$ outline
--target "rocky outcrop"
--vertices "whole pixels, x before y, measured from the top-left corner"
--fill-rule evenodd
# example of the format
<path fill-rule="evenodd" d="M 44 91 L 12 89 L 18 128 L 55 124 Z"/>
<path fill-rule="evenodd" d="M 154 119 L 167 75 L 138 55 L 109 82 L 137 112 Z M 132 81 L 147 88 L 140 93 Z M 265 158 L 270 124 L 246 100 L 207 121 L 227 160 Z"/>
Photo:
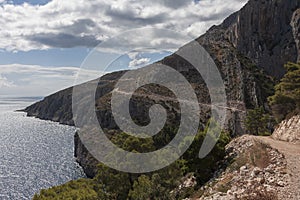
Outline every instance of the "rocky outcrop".
<path fill-rule="evenodd" d="M 77 131 L 74 137 L 75 150 L 74 155 L 76 157 L 76 161 L 81 165 L 87 177 L 92 178 L 96 176 L 97 170 L 97 164 L 100 162 L 93 157 L 82 143 L 79 137 L 78 133 Z"/>
<path fill-rule="evenodd" d="M 298 115 L 286 120 L 282 121 L 278 126 L 273 133 L 272 137 L 275 139 L 283 141 L 295 143 L 299 143 L 300 141 L 300 115 Z"/>
<path fill-rule="evenodd" d="M 227 168 L 213 179 L 206 185 L 202 187 L 203 193 L 199 200 L 211 200 L 216 199 L 220 200 L 239 199 L 278 199 L 278 194 L 277 192 L 286 186 L 290 180 L 291 176 L 286 171 L 286 167 L 287 163 L 283 154 L 269 145 L 259 139 L 252 136 L 245 135 L 239 138 L 235 139 L 226 146 L 227 158 Z"/>

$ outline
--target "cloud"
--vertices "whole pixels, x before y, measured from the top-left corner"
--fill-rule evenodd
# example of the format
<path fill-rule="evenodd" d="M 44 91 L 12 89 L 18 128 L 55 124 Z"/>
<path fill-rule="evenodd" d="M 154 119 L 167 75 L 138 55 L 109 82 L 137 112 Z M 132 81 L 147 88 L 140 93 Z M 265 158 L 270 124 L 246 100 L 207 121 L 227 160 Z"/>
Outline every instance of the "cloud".
<path fill-rule="evenodd" d="M 33 96 L 41 96 L 48 95 L 61 89 L 69 87 L 76 82 L 78 84 L 86 81 L 95 79 L 103 75 L 103 72 L 82 69 L 74 67 L 48 67 L 36 65 L 28 65 L 14 64 L 12 65 L 0 65 L 0 93 L 3 95 L 10 95 Z"/>
<path fill-rule="evenodd" d="M 6 0 L 0 0 L 0 5 L 3 4 L 7 4 L 9 2 Z"/>
<path fill-rule="evenodd" d="M 128 52 L 128 57 L 129 57 L 131 61 L 129 63 L 129 68 L 137 68 L 142 67 L 150 63 L 152 59 L 144 57 L 143 58 L 142 53 L 138 52 L 130 52 L 129 54 Z"/>
<path fill-rule="evenodd" d="M 48 34 L 39 34 L 32 36 L 28 37 L 28 39 L 34 42 L 48 46 L 54 47 L 57 48 L 65 48 L 80 47 L 84 46 L 85 47 L 94 47 L 98 45 L 101 41 L 96 39 L 93 35 L 73 35 L 62 33 L 56 34 L 50 33 Z"/>
<path fill-rule="evenodd" d="M 75 34 L 82 34 L 88 32 L 90 30 L 91 30 L 96 27 L 96 23 L 93 20 L 89 19 L 79 19 L 75 21 L 74 20 L 73 24 L 65 26 L 65 29 L 69 31 L 67 32 L 71 32 Z"/>
<path fill-rule="evenodd" d="M 135 59 L 131 61 L 130 60 L 129 67 L 132 68 L 137 68 L 143 66 L 144 66 L 150 63 L 151 59 L 149 58 L 137 58 L 139 59 Z"/>
<path fill-rule="evenodd" d="M 137 58 L 135 59 L 131 61 L 130 60 L 129 67 L 130 68 L 138 68 L 146 65 L 150 63 L 151 59 L 149 58 Z"/>
<path fill-rule="evenodd" d="M 8 81 L 6 77 L 5 77 L 0 74 L 0 89 L 3 88 L 10 88 L 14 86 L 14 83 L 12 81 Z"/>
<path fill-rule="evenodd" d="M 93 47 L 98 43 L 130 29 L 149 27 L 168 29 L 181 32 L 185 35 L 195 38 L 201 35 L 211 26 L 215 24 L 219 24 L 223 19 L 233 12 L 241 8 L 248 0 L 233 0 L 229 1 L 219 0 L 203 0 L 199 1 L 187 0 L 155 0 L 151 1 L 145 0 L 115 0 L 111 1 L 99 0 L 87 0 L 69 1 L 53 0 L 44 5 L 32 5 L 25 3 L 21 5 L 14 5 L 0 0 L 0 49 L 4 49 L 8 51 L 27 51 L 37 49 L 47 49 L 55 47 L 64 48 L 71 48 L 77 46 Z M 159 40 L 159 34 L 152 34 L 153 39 Z"/>
<path fill-rule="evenodd" d="M 190 4 L 194 1 L 190 0 L 184 0 L 186 1 L 180 0 L 158 0 L 161 2 L 166 6 L 168 6 L 168 7 L 177 9 L 188 5 L 189 4 Z"/>
<path fill-rule="evenodd" d="M 147 28 L 141 28 L 123 32 L 116 36 L 105 41 L 94 49 L 101 54 L 102 52 L 120 54 L 127 54 L 132 51 L 145 52 L 160 52 L 167 51 L 174 52 L 184 44 L 190 42 L 194 38 L 189 37 L 184 34 L 180 32 L 176 32 L 168 29 L 145 27 Z"/>

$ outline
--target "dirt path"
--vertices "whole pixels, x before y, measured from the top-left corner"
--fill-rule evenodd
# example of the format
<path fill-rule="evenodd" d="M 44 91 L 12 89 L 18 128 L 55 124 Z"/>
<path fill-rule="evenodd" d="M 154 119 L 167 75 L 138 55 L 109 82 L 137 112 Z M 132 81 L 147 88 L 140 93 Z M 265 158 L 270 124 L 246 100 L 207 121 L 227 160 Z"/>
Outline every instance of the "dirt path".
<path fill-rule="evenodd" d="M 300 144 L 293 144 L 286 142 L 275 140 L 270 137 L 257 137 L 261 140 L 268 144 L 272 147 L 278 150 L 285 155 L 285 157 L 287 161 L 287 173 L 291 175 L 291 179 L 287 186 L 283 187 L 281 191 L 277 191 L 279 192 L 279 199 L 282 200 L 300 200 Z"/>
<path fill-rule="evenodd" d="M 232 107 L 219 105 L 211 104 L 207 104 L 198 102 L 200 106 L 211 108 L 213 106 L 227 110 L 230 110 L 234 112 L 238 111 L 239 112 L 246 113 L 246 110 L 243 110 L 236 108 L 244 103 L 238 101 L 234 103 L 238 106 L 230 106 Z M 147 98 L 154 99 L 160 99 L 166 101 L 174 101 L 174 98 L 171 97 L 154 94 L 146 94 L 148 95 L 142 94 L 135 94 L 135 96 Z M 131 93 L 122 91 L 117 88 L 117 89 L 114 90 L 114 92 L 125 95 L 130 96 L 133 94 Z M 180 101 L 185 102 L 193 104 L 194 102 L 186 100 L 180 99 L 176 99 L 177 101 L 182 100 Z"/>

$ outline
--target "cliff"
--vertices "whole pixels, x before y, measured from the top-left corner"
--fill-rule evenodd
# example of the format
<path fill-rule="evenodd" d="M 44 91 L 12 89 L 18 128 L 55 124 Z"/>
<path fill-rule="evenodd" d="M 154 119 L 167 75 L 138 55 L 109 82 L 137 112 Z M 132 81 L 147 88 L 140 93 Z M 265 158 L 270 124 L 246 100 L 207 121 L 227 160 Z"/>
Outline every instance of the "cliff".
<path fill-rule="evenodd" d="M 202 36 L 196 39 L 212 56 L 220 71 L 225 84 L 228 103 L 228 117 L 226 121 L 226 129 L 234 136 L 244 134 L 243 120 L 245 116 L 246 110 L 258 106 L 264 106 L 267 110 L 266 98 L 272 94 L 272 78 L 281 78 L 284 73 L 283 64 L 289 61 L 296 61 L 300 59 L 299 38 L 300 25 L 299 20 L 299 0 L 284 1 L 280 0 L 250 0 L 241 10 L 228 17 L 221 25 L 212 27 Z M 177 111 L 178 103 L 175 97 L 165 89 L 158 87 L 148 86 L 138 90 L 133 96 L 131 114 L 133 119 L 136 119 L 138 124 L 145 124 L 149 121 L 148 108 L 155 103 L 159 103 L 168 110 L 168 123 L 173 125 L 180 116 Z M 74 125 L 72 118 L 72 87 L 50 96 L 39 102 L 25 109 L 29 116 L 34 116 L 43 119 L 59 122 L 63 124 Z M 160 62 L 173 68 L 182 73 L 192 85 L 198 98 L 202 113 L 200 122 L 202 129 L 210 116 L 210 108 L 204 105 L 209 104 L 210 100 L 206 85 L 200 76 L 187 61 L 174 54 L 164 59 Z M 102 77 L 98 83 L 96 103 L 97 115 L 102 128 L 118 130 L 113 119 L 110 108 L 111 93 L 117 81 L 124 72 L 116 72 Z M 75 137 L 77 159 L 91 178 L 94 174 L 95 162 L 82 144 L 79 137 Z M 166 100 L 165 96 L 170 97 Z"/>
<path fill-rule="evenodd" d="M 31 117 L 33 116 L 43 120 L 49 120 L 63 124 L 68 125 L 74 125 L 72 112 L 72 106 L 69 105 L 72 101 L 72 88 L 69 88 L 64 90 L 44 98 L 44 99 L 24 109 L 23 111 L 27 113 L 27 116 Z"/>
<path fill-rule="evenodd" d="M 300 141 L 300 115 L 296 115 L 289 119 L 282 121 L 275 130 L 272 136 L 275 139 L 288 142 L 299 143 Z"/>
<path fill-rule="evenodd" d="M 257 65 L 265 70 L 269 75 L 281 78 L 284 74 L 284 69 L 283 67 L 288 61 L 295 62 L 300 59 L 299 39 L 299 11 L 300 1 L 296 0 L 285 1 L 279 0 L 250 0 L 242 9 L 225 20 L 224 23 L 219 26 L 213 27 L 204 37 L 210 36 L 212 32 L 219 31 L 223 32 L 223 37 L 230 41 L 230 42 L 239 52 L 248 57 Z"/>

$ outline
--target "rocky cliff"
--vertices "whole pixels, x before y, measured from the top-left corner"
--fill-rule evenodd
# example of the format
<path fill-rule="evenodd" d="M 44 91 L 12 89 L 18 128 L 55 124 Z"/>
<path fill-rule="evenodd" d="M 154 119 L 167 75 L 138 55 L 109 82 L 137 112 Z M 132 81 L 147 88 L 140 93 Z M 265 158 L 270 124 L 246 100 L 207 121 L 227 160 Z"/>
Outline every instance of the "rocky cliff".
<path fill-rule="evenodd" d="M 39 118 L 43 120 L 49 120 L 61 123 L 61 124 L 70 125 L 74 125 L 72 112 L 72 108 L 70 105 L 72 101 L 72 88 L 69 88 L 49 96 L 45 98 L 41 101 L 34 104 L 28 107 L 23 110 L 27 113 L 27 116 L 33 116 Z"/>
<path fill-rule="evenodd" d="M 262 105 L 267 109 L 266 99 L 272 92 L 272 77 L 281 77 L 284 73 L 283 64 L 289 61 L 296 61 L 300 59 L 299 40 L 299 14 L 300 0 L 294 0 L 284 1 L 280 0 L 250 0 L 241 10 L 227 18 L 221 25 L 213 27 L 196 40 L 209 52 L 217 65 L 224 81 L 226 88 L 228 116 L 226 120 L 226 129 L 234 136 L 244 134 L 243 120 L 247 109 Z M 148 108 L 155 103 L 159 103 L 168 110 L 168 124 L 176 123 L 181 116 L 177 111 L 178 103 L 174 95 L 167 90 L 158 86 L 148 85 L 138 90 L 132 98 L 131 111 L 132 118 L 140 124 L 145 124 L 149 123 Z M 45 98 L 45 99 L 25 109 L 29 116 L 34 116 L 43 119 L 56 121 L 64 124 L 73 125 L 72 114 L 72 88 L 69 88 Z M 170 66 L 182 73 L 191 84 L 197 95 L 201 111 L 201 118 L 200 122 L 202 129 L 210 116 L 210 108 L 205 106 L 211 102 L 206 85 L 197 71 L 185 60 L 175 54 L 163 59 L 160 63 Z M 102 77 L 98 83 L 96 103 L 97 115 L 102 128 L 118 130 L 111 113 L 110 104 L 111 93 L 117 81 L 124 72 L 116 72 Z M 76 155 L 79 161 L 90 175 L 95 175 L 90 169 L 90 162 L 93 168 L 95 163 L 82 144 L 79 137 L 75 137 L 76 149 Z"/>
<path fill-rule="evenodd" d="M 295 62 L 300 59 L 299 38 L 299 12 L 300 0 L 294 0 L 285 1 L 279 0 L 250 0 L 242 9 L 225 20 L 220 26 L 216 26 L 209 30 L 205 36 L 209 36 L 211 32 L 219 31 L 223 31 L 223 35 L 239 52 L 248 57 L 257 65 L 265 70 L 269 74 L 278 78 L 281 78 L 284 74 L 284 70 L 283 65 L 287 63 L 288 61 Z"/>
<path fill-rule="evenodd" d="M 286 120 L 285 120 L 279 124 L 277 128 L 275 130 L 272 136 L 275 139 L 283 141 L 290 142 L 299 143 L 300 141 L 300 115 L 298 115 Z"/>

